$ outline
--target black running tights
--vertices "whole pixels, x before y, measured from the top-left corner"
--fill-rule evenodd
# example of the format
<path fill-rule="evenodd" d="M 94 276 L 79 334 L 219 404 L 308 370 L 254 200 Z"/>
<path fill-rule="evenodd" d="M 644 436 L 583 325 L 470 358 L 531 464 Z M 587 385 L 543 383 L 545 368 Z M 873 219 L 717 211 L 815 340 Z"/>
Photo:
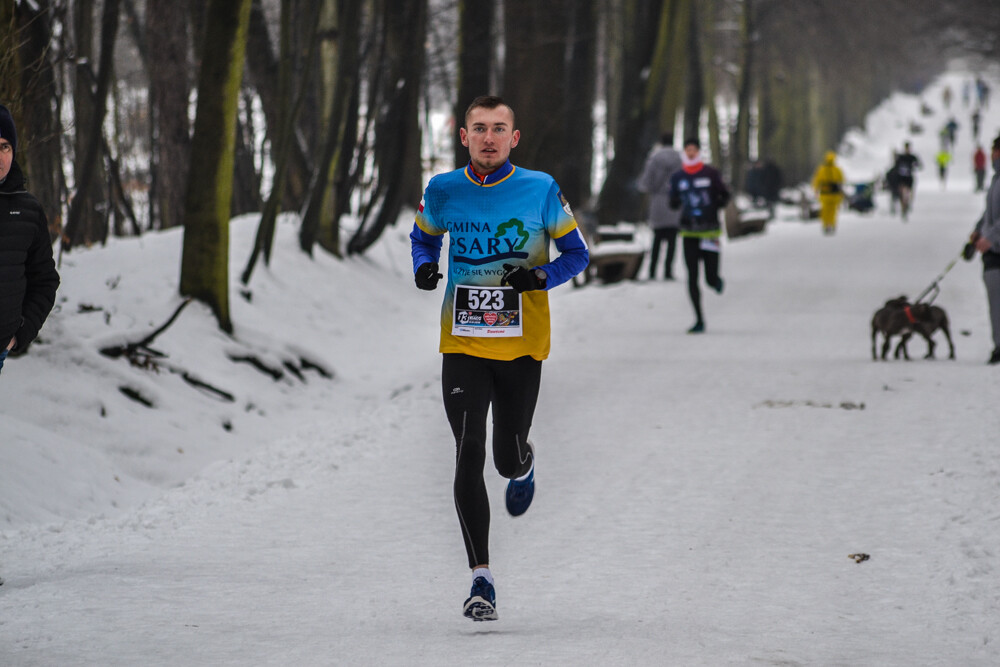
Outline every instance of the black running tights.
<path fill-rule="evenodd" d="M 492 444 L 494 465 L 502 477 L 510 479 L 526 474 L 532 465 L 532 457 L 526 445 L 539 390 L 542 362 L 527 356 L 510 361 L 500 361 L 450 353 L 443 355 L 442 384 L 445 409 L 456 441 L 456 467 L 454 483 L 455 502 L 470 567 L 489 564 L 489 538 L 490 508 L 483 474 L 486 455 L 486 426 L 488 409 L 492 406 L 493 428 Z"/>
<path fill-rule="evenodd" d="M 717 290 L 720 283 L 719 270 L 719 252 L 705 250 L 701 248 L 702 239 L 697 237 L 683 237 L 683 252 L 688 275 L 688 286 L 690 299 L 692 303 L 698 323 L 704 323 L 701 305 L 701 295 L 699 287 L 699 262 L 703 262 L 705 266 L 706 283 Z"/>

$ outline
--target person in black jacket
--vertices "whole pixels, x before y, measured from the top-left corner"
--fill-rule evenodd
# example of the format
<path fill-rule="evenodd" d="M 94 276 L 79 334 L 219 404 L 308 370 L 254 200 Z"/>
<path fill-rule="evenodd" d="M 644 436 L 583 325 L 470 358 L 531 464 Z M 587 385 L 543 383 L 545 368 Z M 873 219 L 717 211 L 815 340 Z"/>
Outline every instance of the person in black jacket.
<path fill-rule="evenodd" d="M 8 108 L 0 104 L 0 369 L 9 353 L 23 353 L 37 335 L 53 306 L 59 279 L 54 262 L 46 215 L 36 198 L 26 190 L 24 177 L 16 160 L 17 136 L 13 118 Z"/>

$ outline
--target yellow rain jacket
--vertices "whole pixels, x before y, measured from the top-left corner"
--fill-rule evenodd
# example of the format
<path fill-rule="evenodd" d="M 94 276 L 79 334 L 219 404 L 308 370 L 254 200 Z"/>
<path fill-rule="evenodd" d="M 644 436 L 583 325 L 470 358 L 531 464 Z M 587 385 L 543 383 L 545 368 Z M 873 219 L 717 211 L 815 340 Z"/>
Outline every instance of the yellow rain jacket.
<path fill-rule="evenodd" d="M 820 217 L 824 227 L 832 228 L 836 223 L 837 212 L 842 202 L 844 195 L 844 180 L 842 170 L 835 164 L 836 154 L 832 151 L 828 151 L 825 156 L 824 163 L 818 167 L 813 177 L 812 186 L 819 196 L 821 208 Z"/>

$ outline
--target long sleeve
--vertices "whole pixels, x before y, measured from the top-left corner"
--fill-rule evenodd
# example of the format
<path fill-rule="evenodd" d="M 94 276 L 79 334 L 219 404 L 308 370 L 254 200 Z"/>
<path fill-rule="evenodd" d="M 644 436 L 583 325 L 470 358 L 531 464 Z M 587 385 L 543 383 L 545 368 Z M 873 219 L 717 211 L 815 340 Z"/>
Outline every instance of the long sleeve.
<path fill-rule="evenodd" d="M 443 239 L 443 235 L 433 235 L 426 232 L 415 223 L 410 235 L 411 247 L 411 254 L 414 272 L 421 265 L 427 262 L 439 263 Z"/>
<path fill-rule="evenodd" d="M 546 289 L 550 289 L 568 281 L 585 269 L 589 263 L 589 251 L 583 238 L 578 228 L 574 228 L 572 231 L 554 240 L 556 247 L 560 254 L 555 260 L 540 267 L 548 275 Z"/>

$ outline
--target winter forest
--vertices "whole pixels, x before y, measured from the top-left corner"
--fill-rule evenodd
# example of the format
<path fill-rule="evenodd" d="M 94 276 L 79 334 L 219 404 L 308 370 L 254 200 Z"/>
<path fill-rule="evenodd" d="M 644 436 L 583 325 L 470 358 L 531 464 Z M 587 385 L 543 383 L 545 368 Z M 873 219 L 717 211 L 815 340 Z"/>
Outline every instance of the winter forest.
<path fill-rule="evenodd" d="M 183 225 L 187 246 L 179 290 L 210 305 L 224 330 L 231 328 L 224 270 L 227 260 L 244 264 L 242 279 L 247 283 L 260 256 L 268 262 L 277 212 L 301 213 L 300 245 L 306 255 L 321 249 L 336 256 L 364 253 L 405 207 L 418 203 L 425 175 L 465 161 L 460 144 L 449 140 L 470 99 L 485 92 L 503 95 L 517 111 L 519 128 L 531 139 L 519 153 L 520 164 L 552 173 L 581 218 L 606 224 L 640 217 L 634 182 L 649 149 L 664 130 L 706 135 L 710 157 L 738 185 L 751 158 L 777 159 L 790 182 L 805 181 L 818 158 L 889 91 L 917 91 L 956 54 L 995 60 L 1000 54 L 999 17 L 990 0 L 946 2 L 900 0 L 799 3 L 776 0 L 491 2 L 324 0 L 30 0 L 15 0 L 0 9 L 1 98 L 19 118 L 24 170 L 34 192 L 46 207 L 61 254 L 119 237 Z M 252 257 L 229 257 L 224 228 L 230 216 L 259 210 L 263 212 Z"/>
<path fill-rule="evenodd" d="M 963 262 L 962 250 L 985 207 L 972 156 L 1000 133 L 1000 103 L 980 93 L 1000 90 L 1000 14 L 993 0 L 9 0 L 0 3 L 0 100 L 17 122 L 16 161 L 47 214 L 60 281 L 53 310 L 28 351 L 6 357 L 0 378 L 0 667 L 141 665 L 545 665 L 991 667 L 1000 664 L 1000 431 L 998 366 L 986 364 L 994 344 L 980 257 Z M 510 161 L 554 175 L 591 250 L 588 270 L 550 292 L 551 342 L 531 428 L 537 486 L 530 511 L 514 518 L 503 508 L 507 480 L 485 464 L 497 622 L 473 623 L 462 614 L 471 581 L 453 493 L 457 443 L 442 406 L 441 293 L 415 286 L 410 234 L 427 179 L 470 160 L 455 134 L 470 100 L 483 93 L 499 94 L 513 106 L 521 136 Z M 695 137 L 734 193 L 716 249 L 726 290 L 704 288 L 705 331 L 691 336 L 692 308 L 680 250 L 673 280 L 653 276 L 649 199 L 636 184 L 652 149 L 665 132 Z M 910 339 L 908 357 L 878 358 L 871 322 L 886 300 L 923 292 L 950 319 L 950 333 Z M 810 178 L 830 150 L 843 170 L 846 193 L 867 192 L 869 207 L 840 206 L 835 234 L 822 233 Z M 907 219 L 882 181 L 904 141 L 921 161 Z M 779 165 L 785 187 L 768 209 L 752 197 L 759 161 Z M 950 167 L 934 163 L 950 126 Z"/>

